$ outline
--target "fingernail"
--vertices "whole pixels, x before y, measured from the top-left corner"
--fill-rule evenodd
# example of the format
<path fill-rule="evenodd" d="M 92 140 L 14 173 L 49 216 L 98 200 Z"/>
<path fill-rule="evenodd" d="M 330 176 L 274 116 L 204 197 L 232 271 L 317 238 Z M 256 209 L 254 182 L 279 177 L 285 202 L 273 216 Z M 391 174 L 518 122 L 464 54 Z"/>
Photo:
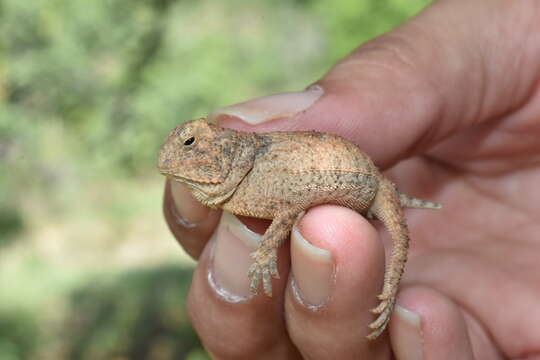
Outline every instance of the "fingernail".
<path fill-rule="evenodd" d="M 291 267 L 293 279 L 292 286 L 294 295 L 299 302 L 312 309 L 316 309 L 322 306 L 329 300 L 335 281 L 335 269 L 331 252 L 314 246 L 305 239 L 295 224 L 291 234 Z"/>
<path fill-rule="evenodd" d="M 282 118 L 288 118 L 306 110 L 311 106 L 323 95 L 324 91 L 320 85 L 315 85 L 303 91 L 282 93 L 250 100 L 242 103 L 219 109 L 209 114 L 208 119 L 213 122 L 229 117 L 233 117 L 238 118 L 247 123 L 253 125 L 272 120 Z"/>
<path fill-rule="evenodd" d="M 191 228 L 204 221 L 208 216 L 211 209 L 203 205 L 195 199 L 189 190 L 183 185 L 172 180 L 170 180 L 170 185 L 171 195 L 173 200 L 174 208 L 172 212 L 177 222 L 184 227 Z"/>
<path fill-rule="evenodd" d="M 391 336 L 391 341 L 396 357 L 403 360 L 420 360 L 424 358 L 423 353 L 423 334 L 421 326 L 421 318 L 419 314 L 410 310 L 404 308 L 396 304 L 392 321 L 392 333 L 398 336 Z"/>
<path fill-rule="evenodd" d="M 211 285 L 218 294 L 228 301 L 233 302 L 243 301 L 251 296 L 250 287 L 250 283 L 247 275 L 250 266 L 253 262 L 250 255 L 257 247 L 260 242 L 261 236 L 249 229 L 233 215 L 227 212 L 223 212 L 220 222 L 213 236 L 214 245 L 211 264 L 208 279 Z"/>

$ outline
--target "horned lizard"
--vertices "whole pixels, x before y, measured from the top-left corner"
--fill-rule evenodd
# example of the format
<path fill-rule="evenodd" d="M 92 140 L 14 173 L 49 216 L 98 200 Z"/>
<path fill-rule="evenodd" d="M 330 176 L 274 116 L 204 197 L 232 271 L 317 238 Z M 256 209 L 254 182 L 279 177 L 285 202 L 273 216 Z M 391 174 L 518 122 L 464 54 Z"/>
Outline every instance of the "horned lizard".
<path fill-rule="evenodd" d="M 375 339 L 383 332 L 390 319 L 395 304 L 397 291 L 407 257 L 409 235 L 402 208 L 409 207 L 438 209 L 439 204 L 413 198 L 399 192 L 391 181 L 383 176 L 368 156 L 352 143 L 338 136 L 316 132 L 288 132 L 254 133 L 241 132 L 216 126 L 201 118 L 176 127 L 169 135 L 161 149 L 158 166 L 161 173 L 187 186 L 198 200 L 207 206 L 220 208 L 235 214 L 272 220 L 258 248 L 252 255 L 254 261 L 248 273 L 252 293 L 257 294 L 261 280 L 264 291 L 268 296 L 272 296 L 272 277 L 279 277 L 277 267 L 277 249 L 289 235 L 296 219 L 304 210 L 319 204 L 336 204 L 348 207 L 368 217 L 382 221 L 391 236 L 393 248 L 386 267 L 382 292 L 378 297 L 380 304 L 371 311 L 379 316 L 369 326 L 372 330 L 367 339 Z"/>

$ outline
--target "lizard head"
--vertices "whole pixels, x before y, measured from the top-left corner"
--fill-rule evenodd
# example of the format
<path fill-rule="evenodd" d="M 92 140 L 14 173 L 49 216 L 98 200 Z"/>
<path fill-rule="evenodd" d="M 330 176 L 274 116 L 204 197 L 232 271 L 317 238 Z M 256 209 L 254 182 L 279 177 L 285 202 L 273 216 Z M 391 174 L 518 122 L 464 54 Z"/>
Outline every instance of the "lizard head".
<path fill-rule="evenodd" d="M 207 122 L 205 118 L 193 120 L 177 127 L 170 132 L 160 151 L 158 165 L 160 172 L 188 185 L 205 184 L 219 184 L 225 180 L 230 171 L 235 154 L 234 131 L 221 128 Z"/>

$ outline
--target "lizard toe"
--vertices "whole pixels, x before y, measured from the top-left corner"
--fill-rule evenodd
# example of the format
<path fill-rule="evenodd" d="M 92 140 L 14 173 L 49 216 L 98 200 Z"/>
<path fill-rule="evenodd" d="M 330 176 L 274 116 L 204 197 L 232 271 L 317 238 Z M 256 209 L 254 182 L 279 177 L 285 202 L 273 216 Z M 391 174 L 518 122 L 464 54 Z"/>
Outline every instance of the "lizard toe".
<path fill-rule="evenodd" d="M 367 334 L 367 339 L 370 340 L 374 340 L 379 336 L 380 336 L 385 329 L 387 324 L 389 320 L 389 317 L 381 326 L 377 328 L 368 335 Z"/>
<path fill-rule="evenodd" d="M 280 278 L 279 273 L 277 267 L 277 259 L 274 259 L 270 264 L 270 270 L 271 276 L 277 279 L 279 279 Z"/>
<path fill-rule="evenodd" d="M 252 280 L 250 284 L 250 291 L 252 295 L 257 295 L 259 292 L 259 281 L 257 280 Z"/>
<path fill-rule="evenodd" d="M 259 285 L 261 281 L 261 273 L 256 263 L 250 267 L 248 274 L 248 276 L 250 280 L 250 292 L 254 295 L 258 294 Z"/>
<path fill-rule="evenodd" d="M 372 329 L 377 329 L 381 327 L 382 327 L 389 321 L 390 317 L 390 312 L 389 308 L 385 308 L 383 312 L 379 315 L 377 319 L 368 326 Z"/>
<path fill-rule="evenodd" d="M 378 306 L 370 310 L 372 313 L 376 314 L 380 314 L 384 311 L 387 306 L 387 301 L 382 301 Z"/>
<path fill-rule="evenodd" d="M 271 281 L 272 277 L 270 271 L 269 273 L 268 269 L 264 269 L 262 279 L 263 277 L 263 286 L 265 294 L 270 297 L 272 296 L 272 285 Z"/>
<path fill-rule="evenodd" d="M 387 301 L 383 301 L 375 308 L 371 310 L 373 313 L 380 314 L 377 319 L 370 324 L 368 327 L 375 330 L 366 337 L 371 340 L 376 338 L 383 332 L 390 320 L 394 308 L 395 302 L 394 298 L 393 300 Z"/>

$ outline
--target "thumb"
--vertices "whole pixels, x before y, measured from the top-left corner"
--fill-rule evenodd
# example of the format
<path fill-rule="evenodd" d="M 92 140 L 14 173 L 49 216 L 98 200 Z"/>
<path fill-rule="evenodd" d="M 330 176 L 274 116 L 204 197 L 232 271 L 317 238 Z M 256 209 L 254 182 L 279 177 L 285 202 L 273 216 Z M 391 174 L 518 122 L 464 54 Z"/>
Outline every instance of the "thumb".
<path fill-rule="evenodd" d="M 510 111 L 526 100 L 539 77 L 540 71 L 540 50 L 533 36 L 525 37 L 533 27 L 540 28 L 533 2 L 441 0 L 428 7 L 416 17 L 392 31 L 361 46 L 331 69 L 325 76 L 303 92 L 285 93 L 252 100 L 215 111 L 209 117 L 223 125 L 247 131 L 317 130 L 341 135 L 358 144 L 383 170 L 400 160 L 426 151 L 444 139 L 470 126 Z"/>

